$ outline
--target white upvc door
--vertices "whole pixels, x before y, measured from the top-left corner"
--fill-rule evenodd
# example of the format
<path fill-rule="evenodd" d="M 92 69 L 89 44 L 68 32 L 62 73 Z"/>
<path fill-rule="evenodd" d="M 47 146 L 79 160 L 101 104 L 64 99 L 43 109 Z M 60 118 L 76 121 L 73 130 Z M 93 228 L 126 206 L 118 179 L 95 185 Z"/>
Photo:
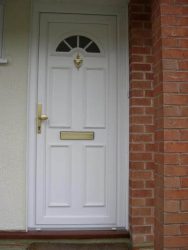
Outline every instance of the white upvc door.
<path fill-rule="evenodd" d="M 118 192 L 117 173 L 118 169 L 117 154 L 117 132 L 118 127 L 117 120 L 117 95 L 118 91 L 117 80 L 117 73 L 116 16 L 83 15 L 75 14 L 46 14 L 41 14 L 40 23 L 39 47 L 38 82 L 38 104 L 42 104 L 42 112 L 48 116 L 48 120 L 42 121 L 41 132 L 37 134 L 36 187 L 36 225 L 46 228 L 108 228 L 117 226 L 117 208 Z M 66 136 L 71 135 L 66 132 L 71 132 L 72 138 L 60 138 L 61 131 Z M 79 132 L 89 132 L 92 138 L 81 138 L 87 134 Z"/>

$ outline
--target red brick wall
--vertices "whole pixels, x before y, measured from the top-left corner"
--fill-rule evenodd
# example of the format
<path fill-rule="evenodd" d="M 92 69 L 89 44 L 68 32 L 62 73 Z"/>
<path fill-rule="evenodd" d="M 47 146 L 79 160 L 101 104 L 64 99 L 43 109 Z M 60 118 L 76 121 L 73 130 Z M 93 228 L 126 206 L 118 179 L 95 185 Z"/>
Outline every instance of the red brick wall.
<path fill-rule="evenodd" d="M 160 3 L 161 35 L 161 55 L 162 69 L 161 80 L 163 88 L 162 108 L 163 112 L 162 117 L 163 115 L 163 139 L 161 143 L 164 153 L 164 159 L 163 170 L 161 167 L 161 180 L 163 177 L 164 189 L 164 207 L 163 216 L 164 224 L 160 223 L 164 233 L 163 237 L 164 247 L 158 247 L 158 242 L 156 242 L 156 249 L 188 249 L 188 39 L 188 0 L 161 0 Z"/>
<path fill-rule="evenodd" d="M 130 227 L 134 245 L 141 245 L 153 242 L 153 231 L 154 229 L 155 250 L 168 250 L 172 249 L 177 250 L 184 250 L 188 249 L 188 0 L 131 0 L 129 5 L 130 74 Z M 155 208 L 155 227 L 153 220 L 154 210 Z"/>
<path fill-rule="evenodd" d="M 154 211 L 153 207 L 154 199 L 154 118 L 153 95 L 152 50 L 151 14 L 151 0 L 135 0 L 130 2 L 129 7 L 129 20 L 130 62 L 130 224 L 130 228 L 134 244 L 135 245 L 153 241 L 153 221 Z"/>

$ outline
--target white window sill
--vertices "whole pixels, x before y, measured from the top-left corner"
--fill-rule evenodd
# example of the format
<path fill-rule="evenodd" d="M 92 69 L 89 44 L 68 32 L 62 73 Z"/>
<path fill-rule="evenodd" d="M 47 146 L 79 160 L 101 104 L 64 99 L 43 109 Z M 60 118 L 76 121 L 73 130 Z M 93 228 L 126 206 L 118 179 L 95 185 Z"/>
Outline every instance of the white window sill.
<path fill-rule="evenodd" d="M 7 64 L 8 62 L 9 61 L 5 58 L 0 58 L 0 65 L 3 64 Z"/>

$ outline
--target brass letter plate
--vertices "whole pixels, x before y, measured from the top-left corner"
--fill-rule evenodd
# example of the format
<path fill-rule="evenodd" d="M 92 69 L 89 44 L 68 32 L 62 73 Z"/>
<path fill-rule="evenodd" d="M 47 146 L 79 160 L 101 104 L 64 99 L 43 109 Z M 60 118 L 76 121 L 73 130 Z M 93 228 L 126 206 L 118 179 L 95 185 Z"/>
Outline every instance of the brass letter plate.
<path fill-rule="evenodd" d="M 61 131 L 60 134 L 60 139 L 63 140 L 94 140 L 94 132 L 87 132 L 71 131 Z"/>

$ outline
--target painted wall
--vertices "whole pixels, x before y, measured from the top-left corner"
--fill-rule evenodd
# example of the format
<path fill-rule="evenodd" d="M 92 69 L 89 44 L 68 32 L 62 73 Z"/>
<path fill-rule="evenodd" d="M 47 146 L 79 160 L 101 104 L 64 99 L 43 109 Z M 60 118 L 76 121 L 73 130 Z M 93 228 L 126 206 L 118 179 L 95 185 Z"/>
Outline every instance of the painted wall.
<path fill-rule="evenodd" d="M 4 230 L 25 229 L 26 223 L 26 166 L 25 162 L 26 150 L 26 124 L 27 118 L 26 114 L 27 104 L 27 84 L 28 58 L 29 40 L 30 18 L 30 0 L 7 0 L 5 12 L 5 26 L 4 41 L 5 55 L 9 61 L 8 65 L 0 65 L 0 230 Z"/>

